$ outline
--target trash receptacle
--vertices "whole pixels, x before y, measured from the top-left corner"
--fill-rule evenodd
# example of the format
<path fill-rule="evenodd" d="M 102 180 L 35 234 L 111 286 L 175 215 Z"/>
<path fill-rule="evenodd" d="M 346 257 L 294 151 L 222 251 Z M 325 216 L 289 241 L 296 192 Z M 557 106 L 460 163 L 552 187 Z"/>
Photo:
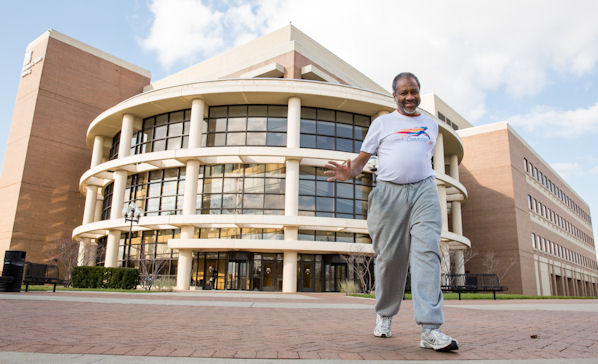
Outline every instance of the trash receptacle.
<path fill-rule="evenodd" d="M 5 277 L 2 287 L 5 292 L 20 292 L 22 283 L 26 252 L 25 251 L 7 250 L 5 253 L 2 277 Z"/>

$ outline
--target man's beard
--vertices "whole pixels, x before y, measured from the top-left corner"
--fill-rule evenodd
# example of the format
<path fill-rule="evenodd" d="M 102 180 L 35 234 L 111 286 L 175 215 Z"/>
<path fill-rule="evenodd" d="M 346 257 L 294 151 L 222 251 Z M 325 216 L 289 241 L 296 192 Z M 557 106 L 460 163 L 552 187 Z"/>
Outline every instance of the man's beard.
<path fill-rule="evenodd" d="M 411 111 L 406 110 L 402 104 L 397 102 L 397 108 L 403 113 L 409 115 L 413 115 L 417 113 L 417 106 Z"/>

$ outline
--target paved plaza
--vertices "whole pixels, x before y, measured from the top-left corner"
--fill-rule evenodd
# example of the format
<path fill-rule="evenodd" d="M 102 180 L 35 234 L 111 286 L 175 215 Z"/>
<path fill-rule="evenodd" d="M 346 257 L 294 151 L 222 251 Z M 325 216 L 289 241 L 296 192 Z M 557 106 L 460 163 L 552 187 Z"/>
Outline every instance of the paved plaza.
<path fill-rule="evenodd" d="M 375 314 L 372 299 L 350 297 L 335 293 L 284 293 L 203 291 L 174 293 L 109 293 L 61 291 L 55 292 L 0 293 L 0 363 L 34 362 L 79 363 L 158 363 L 281 362 L 302 360 L 319 362 L 400 360 L 463 361 L 475 363 L 479 360 L 555 363 L 566 362 L 598 363 L 598 300 L 483 300 L 445 301 L 445 323 L 442 330 L 460 341 L 460 351 L 453 353 L 439 353 L 419 348 L 419 328 L 414 322 L 412 301 L 405 301 L 392 326 L 393 337 L 384 339 L 372 336 Z"/>

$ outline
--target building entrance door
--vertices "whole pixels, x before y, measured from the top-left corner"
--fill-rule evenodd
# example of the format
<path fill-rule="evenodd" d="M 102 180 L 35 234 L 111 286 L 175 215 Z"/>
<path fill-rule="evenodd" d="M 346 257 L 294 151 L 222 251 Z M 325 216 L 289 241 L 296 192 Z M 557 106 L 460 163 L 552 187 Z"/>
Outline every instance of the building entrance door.
<path fill-rule="evenodd" d="M 300 291 L 307 292 L 313 292 L 315 285 L 315 262 L 300 262 Z"/>
<path fill-rule="evenodd" d="M 262 290 L 267 291 L 273 291 L 276 287 L 275 283 L 276 271 L 275 273 L 276 266 L 275 261 L 270 261 L 262 260 Z"/>
<path fill-rule="evenodd" d="M 226 282 L 226 290 L 248 290 L 248 262 L 244 260 L 240 261 L 230 261 L 228 262 Z"/>

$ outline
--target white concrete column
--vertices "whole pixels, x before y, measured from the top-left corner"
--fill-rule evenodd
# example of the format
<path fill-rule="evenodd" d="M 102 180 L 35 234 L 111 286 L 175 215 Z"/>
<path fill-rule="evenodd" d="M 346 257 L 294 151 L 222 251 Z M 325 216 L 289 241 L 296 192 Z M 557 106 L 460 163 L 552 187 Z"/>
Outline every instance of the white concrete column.
<path fill-rule="evenodd" d="M 299 172 L 300 160 L 287 160 L 286 165 L 285 192 L 285 216 L 298 216 L 298 205 L 299 183 Z"/>
<path fill-rule="evenodd" d="M 297 259 L 298 255 L 297 251 L 284 251 L 283 262 L 283 283 L 282 292 L 296 292 L 297 288 Z M 287 227 L 285 229 L 285 233 L 284 240 L 297 240 L 298 234 L 298 228 L 294 227 Z"/>
<path fill-rule="evenodd" d="M 190 127 L 188 148 L 197 148 L 201 147 L 203 122 L 206 108 L 206 104 L 204 100 L 200 99 L 193 99 L 192 103 L 190 121 Z"/>
<path fill-rule="evenodd" d="M 463 274 L 465 273 L 464 264 L 465 266 L 464 257 L 464 251 L 460 249 L 458 249 L 454 251 L 454 258 L 455 260 L 454 264 L 456 271 L 453 273 L 458 274 Z"/>
<path fill-rule="evenodd" d="M 118 154 L 118 158 L 122 158 L 126 157 L 130 155 L 131 143 L 132 135 L 135 122 L 135 116 L 131 114 L 125 114 L 123 117 L 121 131 L 119 146 Z"/>
<path fill-rule="evenodd" d="M 94 138 L 94 142 L 93 146 L 91 163 L 90 167 L 92 168 L 98 165 L 103 162 L 102 161 L 104 156 L 104 137 L 97 134 Z"/>
<path fill-rule="evenodd" d="M 459 177 L 458 156 L 454 154 L 450 156 L 449 164 L 450 166 L 450 170 L 449 172 L 450 176 L 458 181 Z"/>
<path fill-rule="evenodd" d="M 98 186 L 88 185 L 86 188 L 86 195 L 84 211 L 83 220 L 82 225 L 88 224 L 94 221 L 96 207 Z"/>
<path fill-rule="evenodd" d="M 187 161 L 185 176 L 185 187 L 184 192 L 183 215 L 192 215 L 196 214 L 196 208 L 197 190 L 199 170 L 200 166 L 200 162 L 196 160 Z"/>
<path fill-rule="evenodd" d="M 126 187 L 127 173 L 126 171 L 117 171 L 113 173 L 114 182 L 112 198 L 110 219 L 117 219 L 122 218 L 122 211 L 124 200 L 124 195 Z M 107 240 L 105 264 L 106 267 L 116 267 L 118 260 L 118 254 L 121 232 L 116 230 L 109 232 Z"/>
<path fill-rule="evenodd" d="M 290 97 L 288 100 L 287 128 L 287 148 L 300 148 L 300 129 L 301 107 L 301 99 L 298 97 Z"/>
<path fill-rule="evenodd" d="M 178 253 L 177 276 L 177 281 L 176 290 L 189 290 L 190 286 L 190 282 L 192 265 L 192 249 L 179 249 Z M 194 226 L 185 226 L 181 228 L 181 239 L 192 239 L 194 234 Z"/>
<path fill-rule="evenodd" d="M 118 261 L 118 255 L 121 232 L 117 230 L 111 230 L 108 234 L 107 239 L 105 260 L 104 267 L 117 267 Z"/>
<path fill-rule="evenodd" d="M 452 232 L 459 235 L 463 235 L 462 224 L 461 206 L 461 202 L 459 201 L 453 201 L 451 202 L 452 206 L 451 208 L 452 222 Z"/>
<path fill-rule="evenodd" d="M 441 209 L 442 221 L 442 231 L 447 233 L 448 229 L 448 217 L 446 195 L 446 187 L 443 185 L 438 185 L 437 187 Z M 441 272 L 446 274 L 450 273 L 450 256 L 449 247 L 448 243 L 444 242 L 440 242 L 441 258 Z"/>
<path fill-rule="evenodd" d="M 95 208 L 94 217 L 94 222 L 96 221 L 100 221 L 103 211 L 103 196 L 99 195 L 98 195 Z"/>
<path fill-rule="evenodd" d="M 444 149 L 443 136 L 440 132 L 436 141 L 434 152 L 434 171 L 438 173 L 445 174 L 445 166 Z"/>

